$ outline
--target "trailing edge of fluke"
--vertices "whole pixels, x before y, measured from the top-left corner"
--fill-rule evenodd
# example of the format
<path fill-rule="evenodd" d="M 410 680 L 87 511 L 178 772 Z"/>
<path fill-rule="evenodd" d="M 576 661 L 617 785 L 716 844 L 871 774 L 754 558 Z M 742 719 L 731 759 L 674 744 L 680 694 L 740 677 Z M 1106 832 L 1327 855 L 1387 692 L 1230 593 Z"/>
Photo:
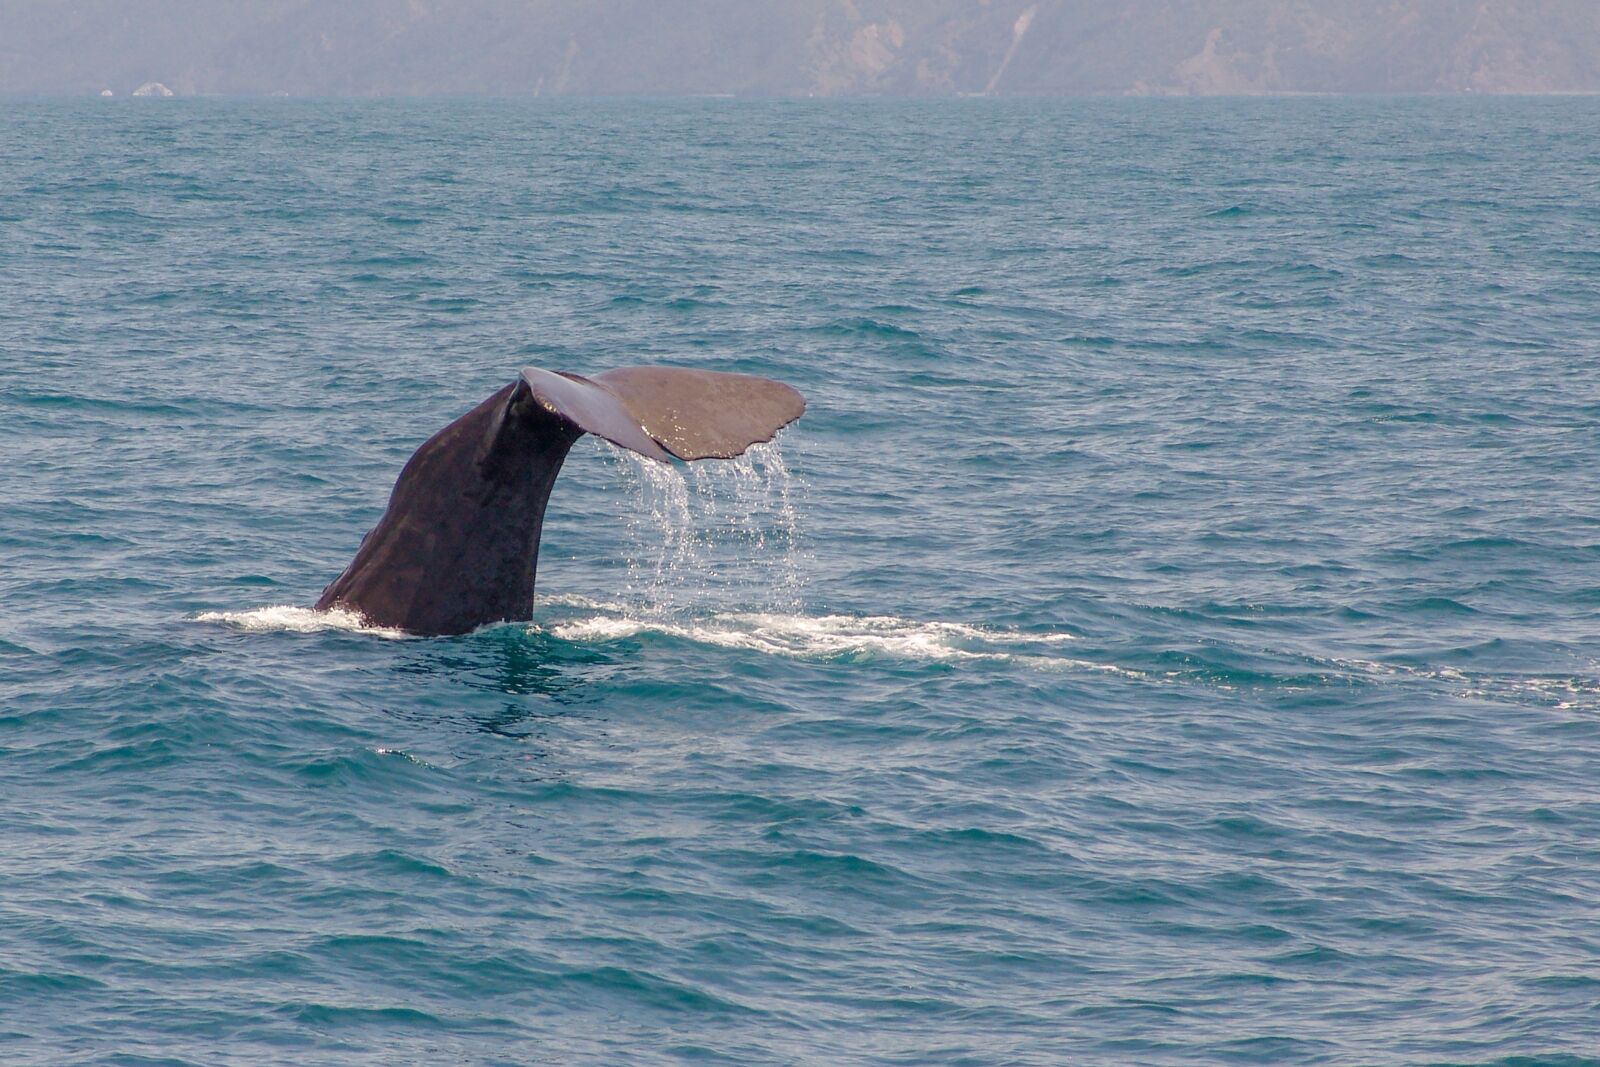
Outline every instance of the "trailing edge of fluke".
<path fill-rule="evenodd" d="M 532 368 L 426 440 L 402 469 L 382 518 L 363 540 L 353 561 L 324 591 L 315 607 L 355 611 L 369 624 L 424 635 L 460 634 L 494 622 L 525 620 L 531 616 L 542 523 L 550 491 L 571 446 L 586 431 L 657 461 L 731 458 L 768 439 L 806 410 L 803 396 L 784 383 L 749 375 L 646 365 L 587 376 Z"/>

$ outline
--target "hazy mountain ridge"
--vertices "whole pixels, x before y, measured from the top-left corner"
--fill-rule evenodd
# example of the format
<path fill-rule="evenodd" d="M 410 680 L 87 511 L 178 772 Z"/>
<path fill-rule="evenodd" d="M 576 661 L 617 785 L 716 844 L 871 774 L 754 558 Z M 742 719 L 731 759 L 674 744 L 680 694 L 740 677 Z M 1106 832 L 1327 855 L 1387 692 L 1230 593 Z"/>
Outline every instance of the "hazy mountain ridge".
<path fill-rule="evenodd" d="M 136 7 L 116 0 L 0 0 L 0 93 L 122 93 L 155 79 L 183 94 L 401 95 L 470 94 L 503 95 L 572 94 L 905 95 L 1230 94 L 1313 92 L 1600 92 L 1600 4 L 1587 0 L 876 0 L 345 0 L 337 4 L 308 0 L 148 0 Z"/>

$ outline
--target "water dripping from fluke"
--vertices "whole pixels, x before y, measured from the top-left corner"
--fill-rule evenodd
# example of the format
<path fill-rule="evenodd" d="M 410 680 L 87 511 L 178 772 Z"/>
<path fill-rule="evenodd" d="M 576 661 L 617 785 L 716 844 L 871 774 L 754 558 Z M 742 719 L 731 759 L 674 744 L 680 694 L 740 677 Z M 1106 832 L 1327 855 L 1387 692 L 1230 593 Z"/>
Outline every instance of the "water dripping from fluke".
<path fill-rule="evenodd" d="M 623 449 L 608 448 L 621 479 L 630 484 L 636 500 L 627 517 L 623 549 L 627 571 L 620 597 L 632 617 L 660 620 L 704 610 L 731 609 L 798 612 L 802 606 L 803 577 L 795 483 L 776 445 L 756 445 L 735 459 L 701 462 L 684 467 L 651 462 Z"/>

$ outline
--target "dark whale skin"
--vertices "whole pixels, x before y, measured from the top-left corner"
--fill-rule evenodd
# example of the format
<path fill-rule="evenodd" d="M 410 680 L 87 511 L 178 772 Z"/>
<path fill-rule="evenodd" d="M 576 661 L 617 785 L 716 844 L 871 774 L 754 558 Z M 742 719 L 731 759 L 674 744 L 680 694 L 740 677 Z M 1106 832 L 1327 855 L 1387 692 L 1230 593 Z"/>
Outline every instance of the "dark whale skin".
<path fill-rule="evenodd" d="M 357 612 L 370 625 L 429 635 L 458 635 L 490 623 L 528 618 L 532 610 L 539 543 L 548 496 L 569 449 L 583 431 L 534 404 L 526 386 L 520 382 L 503 388 L 429 438 L 407 462 L 396 483 L 383 517 L 364 539 L 353 561 L 319 598 L 317 609 L 343 608 Z"/>

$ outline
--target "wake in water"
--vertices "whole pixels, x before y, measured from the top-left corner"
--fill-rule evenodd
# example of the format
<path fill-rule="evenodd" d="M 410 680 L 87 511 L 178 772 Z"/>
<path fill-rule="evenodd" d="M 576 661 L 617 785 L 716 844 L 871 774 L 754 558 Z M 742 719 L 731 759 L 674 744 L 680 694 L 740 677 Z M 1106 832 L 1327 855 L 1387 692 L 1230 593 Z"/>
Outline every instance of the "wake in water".
<path fill-rule="evenodd" d="M 585 613 L 580 617 L 534 627 L 556 638 L 577 643 L 602 643 L 652 634 L 718 647 L 740 649 L 794 658 L 824 659 L 889 658 L 928 661 L 1019 661 L 1041 666 L 1072 666 L 1134 674 L 1111 665 L 1090 664 L 1049 655 L 1046 649 L 1076 638 L 1065 632 L 1031 634 L 946 622 L 922 622 L 892 616 L 808 615 L 800 613 L 746 612 L 679 613 L 672 615 L 650 615 L 626 604 L 600 602 L 576 595 L 542 598 L 541 604 Z M 201 613 L 194 621 L 223 624 L 249 632 L 313 633 L 340 630 L 392 639 L 410 638 L 404 631 L 366 625 L 358 615 L 342 610 L 322 611 L 293 605 L 275 605 L 244 611 Z"/>
<path fill-rule="evenodd" d="M 1119 668 L 1087 664 L 1050 655 L 1047 649 L 1075 638 L 1064 632 L 1030 634 L 945 622 L 921 622 L 892 616 L 810 615 L 799 613 L 751 612 L 714 612 L 693 616 L 644 617 L 621 604 L 605 604 L 578 597 L 556 597 L 549 603 L 597 612 L 586 617 L 546 624 L 545 631 L 560 639 L 578 642 L 606 642 L 652 634 L 726 648 L 742 649 L 786 657 L 819 659 L 888 658 L 928 661 L 1015 661 L 1114 670 Z"/>

